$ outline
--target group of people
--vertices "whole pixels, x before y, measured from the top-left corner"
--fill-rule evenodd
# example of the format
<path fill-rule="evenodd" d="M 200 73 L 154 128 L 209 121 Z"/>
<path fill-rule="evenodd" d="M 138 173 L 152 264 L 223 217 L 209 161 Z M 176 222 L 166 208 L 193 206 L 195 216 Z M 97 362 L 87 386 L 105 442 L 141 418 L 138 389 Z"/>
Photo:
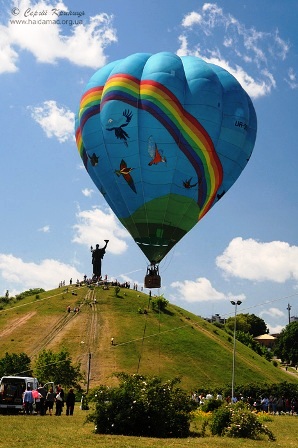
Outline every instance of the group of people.
<path fill-rule="evenodd" d="M 272 414 L 282 414 L 284 413 L 294 415 L 298 415 L 298 402 L 296 398 L 270 396 L 268 397 L 260 397 L 254 400 L 253 398 L 248 398 L 248 403 L 257 411 L 261 411 Z"/>
<path fill-rule="evenodd" d="M 214 396 L 210 393 L 206 394 L 199 394 L 195 392 L 192 392 L 191 396 L 194 401 L 200 406 L 205 404 L 207 400 L 213 399 L 220 400 L 224 400 L 228 403 L 236 403 L 239 401 L 243 401 L 247 403 L 250 407 L 257 412 L 265 412 L 271 414 L 282 414 L 284 413 L 292 415 L 298 415 L 298 400 L 294 397 L 288 397 L 276 396 L 272 395 L 255 398 L 251 397 L 246 398 L 241 395 L 232 397 L 228 396 L 224 398 L 220 393 Z"/>
<path fill-rule="evenodd" d="M 23 400 L 24 412 L 28 415 L 33 414 L 34 410 L 40 416 L 46 415 L 48 410 L 50 416 L 54 415 L 53 414 L 54 408 L 55 405 L 55 416 L 61 416 L 64 406 L 66 406 L 66 415 L 73 415 L 74 411 L 75 402 L 75 398 L 74 389 L 71 387 L 65 397 L 64 391 L 61 385 L 58 385 L 54 390 L 51 386 L 48 392 L 42 383 L 38 388 L 33 390 L 29 386 L 25 391 L 23 396 Z"/>

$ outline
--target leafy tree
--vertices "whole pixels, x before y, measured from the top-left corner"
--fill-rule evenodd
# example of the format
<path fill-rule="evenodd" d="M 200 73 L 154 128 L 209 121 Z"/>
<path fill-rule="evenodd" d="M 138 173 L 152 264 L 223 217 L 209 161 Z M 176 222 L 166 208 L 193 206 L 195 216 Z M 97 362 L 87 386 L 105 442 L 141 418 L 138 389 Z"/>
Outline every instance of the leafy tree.
<path fill-rule="evenodd" d="M 35 289 L 30 289 L 23 292 L 15 296 L 16 300 L 19 300 L 17 301 L 24 299 L 26 297 L 36 295 L 46 291 L 42 288 L 33 288 Z"/>
<path fill-rule="evenodd" d="M 39 355 L 36 361 L 35 367 L 34 371 L 37 378 L 42 382 L 47 382 L 52 381 L 56 384 L 62 383 L 66 387 L 79 387 L 78 384 L 82 377 L 80 370 L 80 363 L 73 365 L 72 360 L 68 351 L 63 348 L 60 352 L 54 353 L 50 350 L 43 350 Z"/>
<path fill-rule="evenodd" d="M 250 326 L 245 315 L 241 314 L 238 314 L 236 320 L 236 328 L 238 331 L 242 331 L 244 333 L 249 333 L 250 329 Z M 226 320 L 225 327 L 232 332 L 234 331 L 235 316 L 231 317 L 230 317 Z"/>
<path fill-rule="evenodd" d="M 237 330 L 241 331 L 244 333 L 248 333 L 255 337 L 264 334 L 268 332 L 266 324 L 264 320 L 253 314 L 245 314 L 239 313 L 236 318 L 236 324 Z M 234 327 L 235 317 L 234 316 L 227 319 L 226 324 L 226 328 L 233 332 Z"/>
<path fill-rule="evenodd" d="M 162 295 L 157 297 L 153 300 L 152 301 L 152 309 L 160 311 L 165 311 L 165 310 L 169 303 L 169 301 L 162 296 L 164 295 Z"/>
<path fill-rule="evenodd" d="M 151 437 L 185 437 L 189 436 L 189 429 L 191 417 L 191 411 L 194 405 L 186 393 L 176 386 L 181 381 L 176 378 L 163 383 L 161 379 L 156 377 L 151 378 L 138 375 L 130 375 L 123 373 L 114 375 L 120 380 L 120 385 L 117 387 L 100 386 L 93 394 L 93 401 L 95 401 L 95 411 L 88 416 L 88 421 L 95 422 L 95 432 L 101 434 L 116 434 Z"/>
<path fill-rule="evenodd" d="M 236 331 L 236 339 L 253 350 L 259 355 L 264 357 L 269 361 L 271 360 L 272 356 L 271 352 L 265 347 L 261 346 L 258 342 L 254 340 L 253 336 L 249 333 L 245 333 L 241 331 Z"/>
<path fill-rule="evenodd" d="M 285 361 L 294 363 L 298 363 L 298 321 L 292 322 L 285 327 L 281 332 L 279 336 L 275 345 L 274 350 L 275 355 L 279 357 L 283 362 Z"/>
<path fill-rule="evenodd" d="M 268 330 L 265 321 L 261 318 L 257 316 L 254 314 L 247 314 L 247 318 L 250 325 L 250 329 L 249 333 L 254 337 L 255 337 L 268 333 Z"/>
<path fill-rule="evenodd" d="M 18 354 L 9 354 L 7 351 L 5 355 L 0 361 L 0 377 L 6 375 L 25 375 L 29 376 L 33 373 L 30 367 L 31 360 L 25 352 Z"/>
<path fill-rule="evenodd" d="M 1 296 L 0 299 L 0 303 L 4 304 L 4 305 L 8 304 L 11 300 L 11 298 L 6 296 Z"/>

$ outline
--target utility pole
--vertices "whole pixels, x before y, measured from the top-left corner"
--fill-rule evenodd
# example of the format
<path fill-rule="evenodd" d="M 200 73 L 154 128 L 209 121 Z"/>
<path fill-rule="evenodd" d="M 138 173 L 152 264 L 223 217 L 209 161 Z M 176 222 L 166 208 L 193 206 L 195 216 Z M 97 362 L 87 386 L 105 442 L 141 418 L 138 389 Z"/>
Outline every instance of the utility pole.
<path fill-rule="evenodd" d="M 230 301 L 231 304 L 235 307 L 234 324 L 234 331 L 233 350 L 233 356 L 232 375 L 232 390 L 231 402 L 232 404 L 236 401 L 234 401 L 235 397 L 234 397 L 235 377 L 235 369 L 236 349 L 236 328 L 237 310 L 237 306 L 241 305 L 242 302 L 239 300 L 235 301 Z"/>
<path fill-rule="evenodd" d="M 291 319 L 290 313 L 291 307 L 289 303 L 287 308 L 288 312 L 288 322 L 290 325 L 290 317 Z"/>
<path fill-rule="evenodd" d="M 90 377 L 91 361 L 91 354 L 89 351 L 88 358 L 88 367 L 87 382 L 86 393 L 87 395 L 89 391 Z"/>

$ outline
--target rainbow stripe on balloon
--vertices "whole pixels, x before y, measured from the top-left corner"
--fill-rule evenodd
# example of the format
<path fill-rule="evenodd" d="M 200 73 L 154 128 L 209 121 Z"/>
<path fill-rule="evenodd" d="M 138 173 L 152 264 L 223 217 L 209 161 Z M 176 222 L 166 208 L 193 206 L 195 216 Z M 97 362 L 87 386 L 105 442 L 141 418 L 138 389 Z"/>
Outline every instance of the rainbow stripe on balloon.
<path fill-rule="evenodd" d="M 87 91 L 82 98 L 79 113 L 79 124 L 76 134 L 78 148 L 82 159 L 84 151 L 82 139 L 82 131 L 85 124 L 90 117 L 99 113 L 106 103 L 113 100 L 117 100 L 146 111 L 155 117 L 168 131 L 180 149 L 188 159 L 196 171 L 199 184 L 197 201 L 200 208 L 199 219 L 203 217 L 211 207 L 221 184 L 223 175 L 222 166 L 210 137 L 198 120 L 185 110 L 174 94 L 162 84 L 152 80 L 140 80 L 128 74 L 117 74 L 110 77 L 104 86 L 93 88 Z"/>
<path fill-rule="evenodd" d="M 103 89 L 103 86 L 99 86 L 90 89 L 84 93 L 81 99 L 78 115 L 77 125 L 75 133 L 76 141 L 78 150 L 81 157 L 83 160 L 86 156 L 82 136 L 82 132 L 85 124 L 88 120 L 92 116 L 100 113 L 100 107 Z"/>

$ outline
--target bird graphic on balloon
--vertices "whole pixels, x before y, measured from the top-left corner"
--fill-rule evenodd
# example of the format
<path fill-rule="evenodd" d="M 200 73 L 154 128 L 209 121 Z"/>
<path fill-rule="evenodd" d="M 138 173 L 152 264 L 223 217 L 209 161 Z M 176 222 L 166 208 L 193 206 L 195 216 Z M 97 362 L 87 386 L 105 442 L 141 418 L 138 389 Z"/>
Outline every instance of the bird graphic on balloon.
<path fill-rule="evenodd" d="M 120 164 L 120 168 L 119 170 L 115 170 L 115 173 L 119 178 L 122 174 L 122 176 L 133 191 L 136 193 L 136 190 L 134 182 L 132 177 L 130 173 L 134 168 L 131 168 L 127 167 L 127 163 L 122 159 Z"/>
<path fill-rule="evenodd" d="M 156 165 L 161 162 L 166 162 L 166 158 L 163 156 L 163 152 L 159 149 L 151 134 L 151 136 L 148 139 L 148 152 L 151 158 L 151 160 L 148 164 L 149 166 Z"/>
<path fill-rule="evenodd" d="M 106 128 L 107 131 L 114 131 L 117 139 L 123 140 L 125 145 L 128 146 L 128 144 L 127 140 L 129 137 L 128 133 L 122 128 L 126 127 L 129 124 L 133 116 L 132 112 L 129 110 L 125 109 L 122 114 L 122 117 L 117 121 L 111 118 L 108 121 Z"/>

